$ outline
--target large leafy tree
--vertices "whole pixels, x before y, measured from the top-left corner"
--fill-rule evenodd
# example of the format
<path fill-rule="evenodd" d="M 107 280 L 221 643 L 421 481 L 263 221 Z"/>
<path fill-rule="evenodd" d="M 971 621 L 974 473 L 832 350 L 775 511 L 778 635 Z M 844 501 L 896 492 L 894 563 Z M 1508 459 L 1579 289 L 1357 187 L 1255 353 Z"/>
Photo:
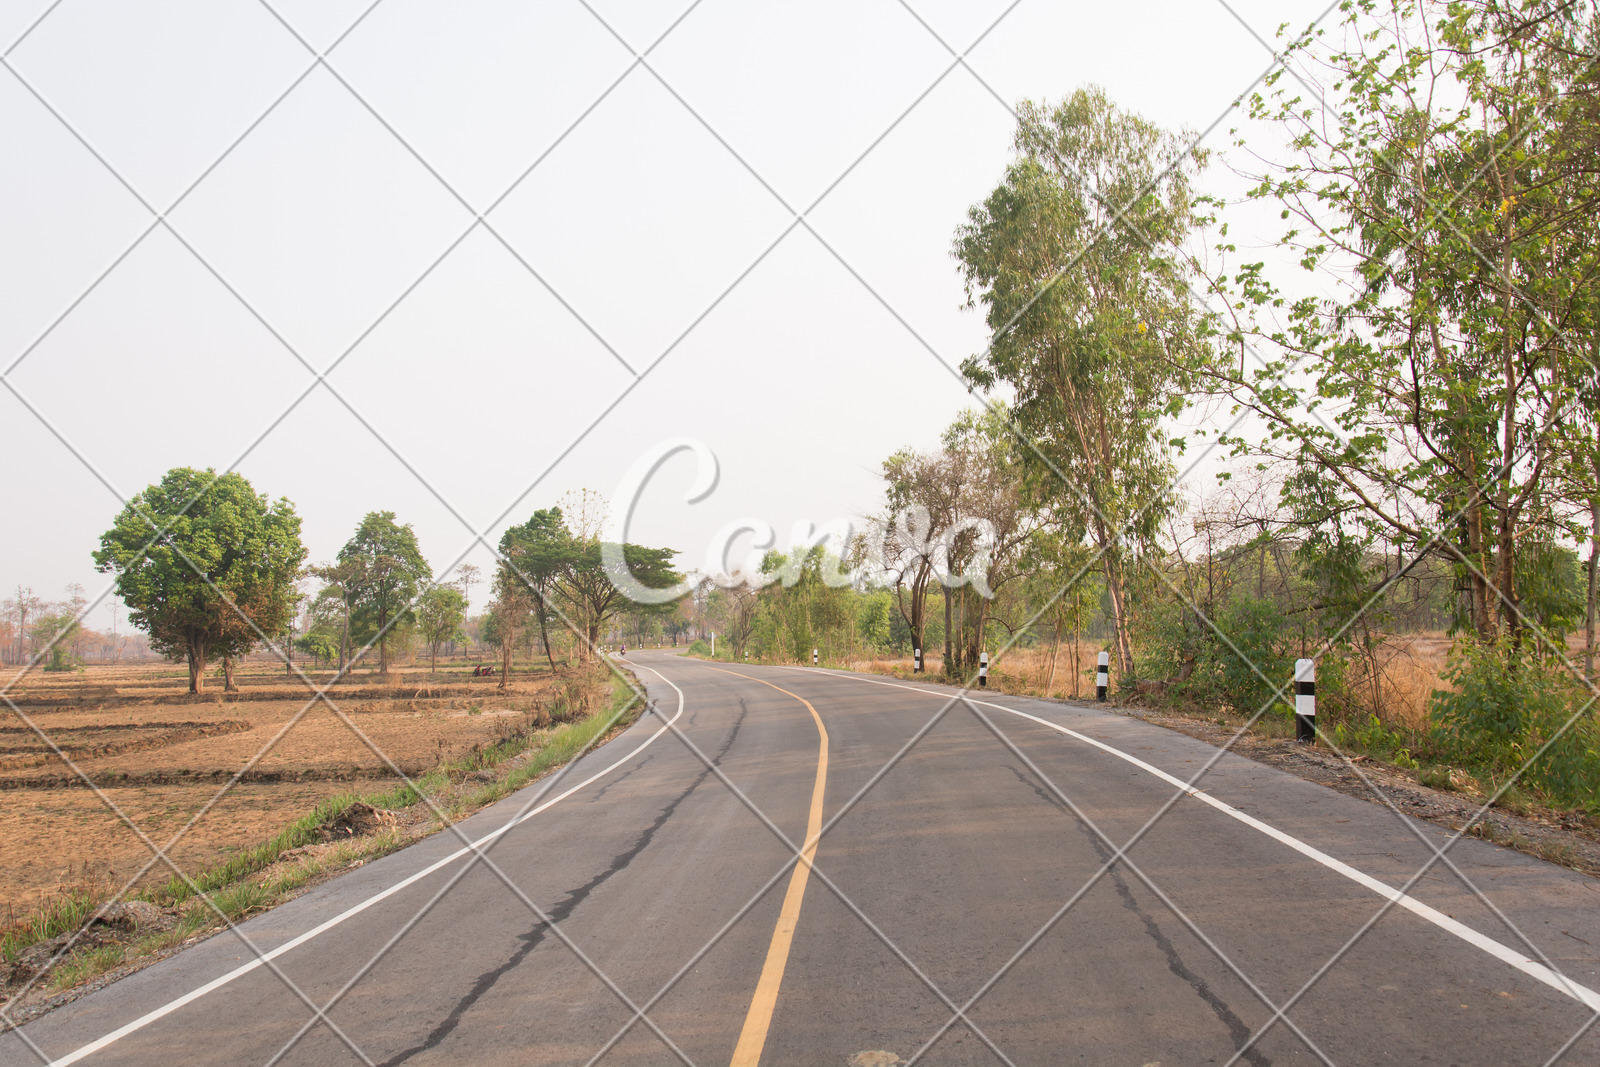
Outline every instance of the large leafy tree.
<path fill-rule="evenodd" d="M 430 579 L 431 571 L 421 552 L 411 525 L 397 524 L 393 511 L 370 512 L 338 555 L 338 563 L 350 565 L 344 583 L 350 602 L 352 619 L 364 632 L 377 634 L 380 652 L 380 674 L 388 674 L 387 639 L 393 625 L 415 620 L 412 605 L 424 583 Z"/>
<path fill-rule="evenodd" d="M 130 620 L 149 635 L 152 649 L 188 662 L 191 693 L 201 693 L 206 665 L 214 656 L 242 656 L 262 634 L 281 633 L 295 604 L 294 582 L 307 553 L 300 540 L 300 519 L 287 498 L 271 502 L 239 474 L 175 468 L 158 483 L 135 495 L 102 537 L 94 558 L 98 570 L 116 573 L 116 593 L 128 607 Z"/>
<path fill-rule="evenodd" d="M 1161 421 L 1184 408 L 1188 367 L 1206 359 L 1205 320 L 1196 314 L 1187 286 L 1192 264 L 1182 247 L 1200 222 L 1188 173 L 1204 163 L 1204 154 L 1138 116 L 1121 111 L 1098 89 L 1089 87 L 1054 106 L 1023 102 L 1014 144 L 1016 155 L 1000 184 L 957 231 L 954 247 L 971 301 L 982 306 L 992 336 L 990 348 L 963 364 L 968 379 L 985 390 L 1003 382 L 1015 391 L 1014 417 L 1030 443 L 1020 451 L 1025 462 L 1051 475 L 1046 487 L 1050 509 L 1087 531 L 1100 553 L 1121 671 L 1132 671 L 1131 613 L 1125 571 L 1131 561 L 1129 546 L 1152 541 L 1171 505 L 1174 470 Z"/>
<path fill-rule="evenodd" d="M 503 596 L 506 590 L 515 587 L 532 602 L 528 606 L 535 615 L 544 649 L 551 668 L 555 667 L 548 631 L 552 595 L 561 576 L 578 558 L 577 545 L 566 525 L 560 508 L 539 509 L 523 524 L 510 528 L 502 535 L 500 546 L 502 560 L 496 586 Z"/>
<path fill-rule="evenodd" d="M 1346 8 L 1348 34 L 1307 34 L 1289 47 L 1297 63 L 1322 66 L 1337 94 L 1327 108 L 1308 113 L 1296 87 L 1276 83 L 1252 100 L 1252 111 L 1286 128 L 1299 154 L 1283 168 L 1263 174 L 1254 195 L 1281 208 L 1289 226 L 1281 241 L 1308 270 L 1342 272 L 1350 283 L 1341 298 L 1294 295 L 1259 262 L 1215 280 L 1234 308 L 1241 361 L 1218 383 L 1268 424 L 1266 436 L 1234 444 L 1290 468 L 1284 502 L 1307 534 L 1302 555 L 1318 582 L 1330 636 L 1358 620 L 1377 591 L 1433 555 L 1452 562 L 1462 591 L 1458 622 L 1486 643 L 1523 639 L 1526 560 L 1558 530 L 1563 492 L 1600 517 L 1589 457 L 1596 437 L 1596 295 L 1600 264 L 1593 220 L 1600 201 L 1593 7 L 1550 0 L 1432 5 L 1402 0 L 1364 0 Z M 1363 564 L 1382 542 L 1403 560 L 1395 574 Z M 1260 370 L 1245 372 L 1246 347 L 1264 355 Z"/>
<path fill-rule="evenodd" d="M 574 543 L 571 560 L 564 568 L 557 587 L 575 622 L 583 628 L 585 641 L 584 655 L 588 656 L 597 645 L 605 623 L 622 611 L 636 607 L 613 582 L 607 571 L 599 537 Z M 666 589 L 678 583 L 683 577 L 671 566 L 677 550 L 624 544 L 619 547 L 628 570 L 636 582 L 648 589 Z"/>

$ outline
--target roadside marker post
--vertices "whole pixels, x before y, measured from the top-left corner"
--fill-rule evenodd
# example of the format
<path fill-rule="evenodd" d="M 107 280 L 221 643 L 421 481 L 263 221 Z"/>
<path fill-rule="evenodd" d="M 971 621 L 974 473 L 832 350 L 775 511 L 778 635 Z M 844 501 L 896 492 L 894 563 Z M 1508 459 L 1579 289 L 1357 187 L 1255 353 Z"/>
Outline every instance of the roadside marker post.
<path fill-rule="evenodd" d="M 819 661 L 818 658 L 818 649 L 814 647 L 813 652 L 813 667 L 817 666 Z"/>
<path fill-rule="evenodd" d="M 1295 667 L 1295 710 L 1296 738 L 1297 742 L 1314 744 L 1316 739 L 1315 718 L 1315 661 L 1311 659 L 1297 659 Z"/>
<path fill-rule="evenodd" d="M 914 673 L 921 673 L 923 670 L 923 657 L 921 648 L 916 648 L 914 652 Z"/>
<path fill-rule="evenodd" d="M 1098 663 L 1096 677 L 1096 692 L 1098 701 L 1105 702 L 1108 697 L 1109 667 L 1109 651 L 1101 651 L 1098 655 Z"/>
<path fill-rule="evenodd" d="M 988 653 L 983 651 L 980 655 L 979 679 L 979 687 L 986 687 L 987 683 L 988 669 Z"/>

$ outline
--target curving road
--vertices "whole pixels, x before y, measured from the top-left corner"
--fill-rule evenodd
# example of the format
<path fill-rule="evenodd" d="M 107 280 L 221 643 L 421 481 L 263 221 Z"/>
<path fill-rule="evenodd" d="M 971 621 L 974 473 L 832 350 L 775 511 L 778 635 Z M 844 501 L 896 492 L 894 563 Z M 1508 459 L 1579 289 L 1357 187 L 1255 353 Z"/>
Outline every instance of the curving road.
<path fill-rule="evenodd" d="M 842 672 L 715 664 L 648 651 L 628 656 L 654 707 L 613 743 L 461 824 L 463 838 L 444 833 L 337 879 L 240 928 L 254 947 L 223 934 L 0 1037 L 0 1064 L 632 1064 L 1114 1064 L 1491 1064 L 1600 1063 L 1600 1025 L 1568 1044 L 1600 1007 L 1600 882 L 1473 839 L 1400 894 L 1446 834 L 1157 727 L 1085 706 L 1036 701 Z M 1214 761 L 1194 792 L 1180 786 Z"/>

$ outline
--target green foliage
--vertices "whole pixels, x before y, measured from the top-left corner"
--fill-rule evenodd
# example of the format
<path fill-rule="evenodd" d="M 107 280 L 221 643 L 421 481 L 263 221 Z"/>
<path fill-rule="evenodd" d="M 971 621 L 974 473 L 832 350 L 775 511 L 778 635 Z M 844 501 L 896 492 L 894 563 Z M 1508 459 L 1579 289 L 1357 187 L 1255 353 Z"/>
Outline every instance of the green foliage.
<path fill-rule="evenodd" d="M 696 639 L 689 647 L 687 651 L 692 655 L 707 657 L 709 658 L 712 654 L 709 644 L 703 640 Z"/>
<path fill-rule="evenodd" d="M 273 635 L 284 631 L 296 598 L 293 583 L 307 552 L 300 541 L 300 520 L 289 501 L 258 496 L 242 475 L 178 468 L 133 497 L 103 536 L 94 558 L 98 570 L 116 572 L 116 593 L 128 607 L 130 622 L 149 633 L 151 648 L 168 656 L 188 658 L 192 692 L 200 692 L 206 661 L 218 655 L 241 655 L 258 641 L 257 631 Z"/>
<path fill-rule="evenodd" d="M 1172 508 L 1175 471 L 1163 426 L 1186 407 L 1190 376 L 1211 359 L 1210 320 L 1198 314 L 1187 287 L 1191 267 L 1177 250 L 1199 222 L 1189 174 L 1205 163 L 1205 151 L 1114 105 L 1101 89 L 1088 87 L 1053 106 L 1025 101 L 1020 105 L 1015 157 L 1003 180 L 957 232 L 954 247 L 971 301 L 982 305 L 992 338 L 984 352 L 962 364 L 968 381 L 987 390 L 1004 383 L 1014 391 L 1013 415 L 1030 442 L 1020 457 L 1035 470 L 1037 488 L 1059 519 L 1087 532 L 1100 549 L 1116 635 L 1116 659 L 1124 673 L 1132 669 L 1131 620 L 1123 589 L 1128 544 L 1150 544 Z"/>
<path fill-rule="evenodd" d="M 1251 718 L 1263 711 L 1285 717 L 1292 714 L 1292 684 L 1296 638 L 1276 603 L 1241 593 L 1219 606 L 1209 625 L 1186 604 L 1172 600 L 1149 608 L 1139 647 L 1139 677 L 1167 683 L 1167 695 L 1180 702 L 1207 709 L 1221 708 Z M 1280 686 L 1284 687 L 1283 695 L 1273 696 Z"/>
<path fill-rule="evenodd" d="M 347 569 L 345 584 L 351 607 L 352 630 L 364 643 L 376 637 L 380 646 L 380 672 L 387 672 L 389 631 L 395 624 L 410 624 L 416 620 L 411 604 L 430 575 L 430 569 L 420 550 L 414 530 L 409 524 L 399 525 L 392 511 L 367 513 L 352 538 L 338 553 L 339 564 Z"/>
<path fill-rule="evenodd" d="M 463 636 L 462 627 L 467 606 L 467 598 L 460 590 L 450 586 L 435 586 L 424 593 L 418 602 L 416 610 L 419 630 L 435 659 L 440 645 Z"/>
<path fill-rule="evenodd" d="M 72 638 L 82 630 L 73 613 L 55 612 L 39 616 L 32 626 L 32 643 L 35 648 L 42 648 L 51 641 L 49 657 L 42 668 L 47 671 L 68 671 L 73 669 Z"/>
<path fill-rule="evenodd" d="M 1600 737 L 1588 693 L 1561 665 L 1506 643 L 1490 644 L 1464 640 L 1453 649 L 1444 677 L 1453 688 L 1433 691 L 1430 711 L 1442 749 L 1462 761 L 1514 773 L 1526 766 L 1522 779 L 1560 801 L 1600 809 Z"/>
<path fill-rule="evenodd" d="M 339 638 L 337 634 L 315 629 L 296 638 L 294 645 L 297 651 L 321 663 L 328 663 L 337 659 L 339 652 Z"/>

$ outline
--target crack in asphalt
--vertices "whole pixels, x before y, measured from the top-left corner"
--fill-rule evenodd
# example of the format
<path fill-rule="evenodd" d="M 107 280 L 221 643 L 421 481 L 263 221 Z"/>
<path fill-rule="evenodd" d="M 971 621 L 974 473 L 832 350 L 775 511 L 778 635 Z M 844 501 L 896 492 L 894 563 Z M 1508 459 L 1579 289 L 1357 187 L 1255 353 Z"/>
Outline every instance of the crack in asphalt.
<path fill-rule="evenodd" d="M 466 1012 L 506 974 L 517 967 L 544 939 L 549 929 L 549 923 L 537 920 L 531 930 L 516 936 L 521 943 L 504 962 L 480 975 L 445 1018 L 438 1023 L 422 1042 L 395 1054 L 377 1066 L 394 1067 L 421 1053 L 435 1048 L 457 1029 Z M 597 888 L 614 875 L 625 869 L 649 844 L 655 835 L 677 809 L 711 774 L 710 767 L 703 767 L 698 776 L 676 797 L 659 811 L 655 819 L 628 848 L 613 857 L 610 864 L 545 912 L 552 924 L 562 922 Z M 739 714 L 723 744 L 712 758 L 712 763 L 718 765 L 734 743 L 748 711 L 744 697 L 739 698 Z"/>
<path fill-rule="evenodd" d="M 1147 934 L 1166 958 L 1169 971 L 1192 988 L 1196 994 L 1228 1029 L 1236 1049 L 1249 1040 L 1252 1030 L 1211 987 L 1207 981 L 1187 966 L 1173 943 L 1152 916 L 1139 905 L 1129 884 L 1115 865 L 1106 872 L 1113 881 L 1124 908 L 1138 916 Z M 1007 769 L 1044 801 L 1066 814 L 1073 815 L 1072 810 L 1017 767 L 1008 765 Z M 1085 836 L 1103 862 L 1109 860 L 1114 852 L 1074 814 L 1074 824 Z M 1270 1067 L 1272 1061 L 1257 1047 L 1252 1046 L 1243 1056 L 1254 1067 Z"/>

